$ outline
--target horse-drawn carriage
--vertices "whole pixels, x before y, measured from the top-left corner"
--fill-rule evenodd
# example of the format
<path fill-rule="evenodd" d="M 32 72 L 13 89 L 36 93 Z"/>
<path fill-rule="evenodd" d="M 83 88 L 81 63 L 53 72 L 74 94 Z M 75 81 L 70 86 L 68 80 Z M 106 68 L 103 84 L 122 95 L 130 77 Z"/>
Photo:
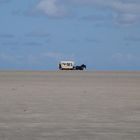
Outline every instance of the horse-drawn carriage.
<path fill-rule="evenodd" d="M 86 69 L 86 65 L 83 64 L 79 66 L 75 66 L 74 63 L 74 61 L 61 61 L 59 64 L 59 70 L 82 70 Z"/>

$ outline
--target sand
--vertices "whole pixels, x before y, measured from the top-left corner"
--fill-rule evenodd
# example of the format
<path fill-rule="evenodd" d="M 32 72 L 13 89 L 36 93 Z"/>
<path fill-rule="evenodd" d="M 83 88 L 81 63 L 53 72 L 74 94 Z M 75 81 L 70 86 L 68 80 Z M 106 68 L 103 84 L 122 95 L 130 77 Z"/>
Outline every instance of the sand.
<path fill-rule="evenodd" d="M 99 72 L 77 71 L 12 71 L 1 71 L 0 74 L 0 140 L 140 140 L 140 72 Z"/>

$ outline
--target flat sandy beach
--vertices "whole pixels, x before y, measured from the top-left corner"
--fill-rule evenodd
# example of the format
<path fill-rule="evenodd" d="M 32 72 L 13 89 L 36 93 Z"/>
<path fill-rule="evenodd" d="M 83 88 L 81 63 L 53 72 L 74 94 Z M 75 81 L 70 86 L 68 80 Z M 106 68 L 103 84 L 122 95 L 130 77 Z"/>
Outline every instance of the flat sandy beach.
<path fill-rule="evenodd" d="M 7 71 L 1 71 L 0 74 L 0 140 L 140 140 L 140 72 L 104 72 L 72 71 Z"/>

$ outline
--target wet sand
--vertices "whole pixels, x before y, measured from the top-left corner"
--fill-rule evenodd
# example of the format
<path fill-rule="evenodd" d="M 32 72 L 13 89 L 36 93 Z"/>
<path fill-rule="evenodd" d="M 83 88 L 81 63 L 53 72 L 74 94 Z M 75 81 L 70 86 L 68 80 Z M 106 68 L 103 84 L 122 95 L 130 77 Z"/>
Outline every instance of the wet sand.
<path fill-rule="evenodd" d="M 99 72 L 77 71 L 22 71 L 18 72 L 2 71 L 0 73 L 0 140 L 140 140 L 140 72 Z"/>

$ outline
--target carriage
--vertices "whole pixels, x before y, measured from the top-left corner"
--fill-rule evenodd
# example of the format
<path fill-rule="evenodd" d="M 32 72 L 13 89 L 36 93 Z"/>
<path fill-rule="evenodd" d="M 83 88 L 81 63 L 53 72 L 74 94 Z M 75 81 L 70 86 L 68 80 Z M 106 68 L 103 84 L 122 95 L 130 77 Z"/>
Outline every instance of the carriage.
<path fill-rule="evenodd" d="M 59 69 L 62 70 L 73 70 L 74 68 L 74 61 L 61 61 L 59 64 Z"/>
<path fill-rule="evenodd" d="M 74 61 L 61 61 L 59 64 L 59 70 L 82 70 L 86 69 L 86 65 L 83 64 L 79 66 L 75 66 L 74 63 L 75 65 Z"/>

